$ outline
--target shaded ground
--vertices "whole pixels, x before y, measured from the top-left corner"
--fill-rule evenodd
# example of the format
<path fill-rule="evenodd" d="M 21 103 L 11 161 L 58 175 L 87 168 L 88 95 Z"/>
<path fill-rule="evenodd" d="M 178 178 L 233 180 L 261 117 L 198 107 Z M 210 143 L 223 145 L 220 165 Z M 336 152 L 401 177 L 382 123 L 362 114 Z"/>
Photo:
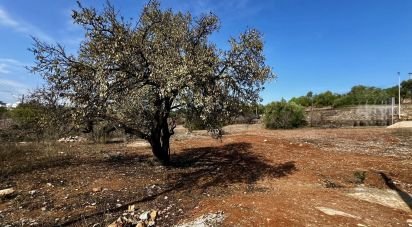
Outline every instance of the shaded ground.
<path fill-rule="evenodd" d="M 223 212 L 225 216 L 222 226 L 317 226 L 321 225 L 338 226 L 407 226 L 407 220 L 412 218 L 411 206 L 412 180 L 412 131 L 405 129 L 366 128 L 358 129 L 310 129 L 271 131 L 254 126 L 241 125 L 224 128 L 230 135 L 225 135 L 222 143 L 205 136 L 205 132 L 197 132 L 188 136 L 182 128 L 172 143 L 172 165 L 167 167 L 160 166 L 151 157 L 149 148 L 145 146 L 130 146 L 120 143 L 102 145 L 82 144 L 2 144 L 0 152 L 0 189 L 13 187 L 17 190 L 13 196 L 0 199 L 0 222 L 2 226 L 8 224 L 15 226 L 28 225 L 48 225 L 91 226 L 99 222 L 103 226 L 109 224 L 127 210 L 128 205 L 135 204 L 138 213 L 152 209 L 160 211 L 158 226 L 169 226 L 191 220 L 208 213 Z"/>

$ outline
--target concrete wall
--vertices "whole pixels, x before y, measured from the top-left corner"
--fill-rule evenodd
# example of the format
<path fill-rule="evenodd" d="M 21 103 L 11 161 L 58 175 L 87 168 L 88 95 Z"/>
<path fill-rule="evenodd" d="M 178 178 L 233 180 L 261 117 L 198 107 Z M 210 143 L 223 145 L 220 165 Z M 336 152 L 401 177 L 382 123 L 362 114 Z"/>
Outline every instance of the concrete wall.
<path fill-rule="evenodd" d="M 392 107 L 389 105 L 363 105 L 359 106 L 353 106 L 334 109 L 330 107 L 320 108 L 315 108 L 311 111 L 310 107 L 306 109 L 306 119 L 309 125 L 317 127 L 340 127 L 363 126 L 386 126 L 392 124 Z M 401 120 L 412 120 L 412 104 L 401 105 Z M 394 122 L 399 121 L 398 114 L 398 108 L 394 107 Z"/>

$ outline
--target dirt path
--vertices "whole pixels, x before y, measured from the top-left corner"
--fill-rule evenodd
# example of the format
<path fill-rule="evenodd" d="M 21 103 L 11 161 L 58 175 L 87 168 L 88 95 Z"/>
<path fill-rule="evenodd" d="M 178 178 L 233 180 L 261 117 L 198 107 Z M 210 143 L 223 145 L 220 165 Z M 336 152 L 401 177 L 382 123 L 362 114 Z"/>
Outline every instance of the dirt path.
<path fill-rule="evenodd" d="M 90 144 L 60 145 L 45 153 L 41 145 L 32 150 L 17 144 L 13 155 L 6 155 L 6 149 L 1 150 L 2 177 L 1 188 L 13 187 L 17 190 L 14 197 L 0 199 L 0 223 L 14 225 L 58 225 L 91 226 L 97 223 L 107 225 L 123 214 L 129 205 L 134 204 L 138 213 L 149 210 L 161 211 L 156 225 L 165 226 L 192 221 L 205 214 L 222 213 L 221 225 L 226 226 L 408 226 L 408 221 L 412 223 L 412 201 L 410 195 L 412 191 L 412 131 L 377 128 L 355 129 L 312 129 L 269 131 L 258 127 L 232 126 L 226 129 L 230 134 L 224 136 L 222 143 L 205 136 L 200 132 L 194 136 L 182 134 L 172 142 L 172 165 L 168 167 L 159 166 L 152 158 L 148 147 L 126 146 L 122 144 L 94 145 Z"/>

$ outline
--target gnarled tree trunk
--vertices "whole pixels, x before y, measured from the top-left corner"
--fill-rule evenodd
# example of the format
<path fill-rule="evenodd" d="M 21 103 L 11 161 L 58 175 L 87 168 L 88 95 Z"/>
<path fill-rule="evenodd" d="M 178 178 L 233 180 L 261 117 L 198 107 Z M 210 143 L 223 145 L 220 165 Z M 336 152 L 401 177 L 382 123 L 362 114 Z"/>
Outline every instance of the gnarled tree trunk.
<path fill-rule="evenodd" d="M 169 143 L 170 139 L 170 135 L 160 135 L 160 133 L 156 135 L 152 135 L 149 140 L 150 143 L 152 148 L 152 152 L 157 159 L 163 164 L 168 164 L 170 160 L 170 153 L 169 151 L 170 147 Z"/>
<path fill-rule="evenodd" d="M 151 145 L 152 149 L 152 152 L 157 159 L 164 165 L 167 165 L 170 161 L 170 138 L 173 133 L 173 130 L 174 126 L 171 127 L 173 128 L 169 128 L 168 119 L 168 114 L 161 114 L 159 113 L 156 124 L 156 127 L 153 127 L 151 134 L 148 140 Z"/>

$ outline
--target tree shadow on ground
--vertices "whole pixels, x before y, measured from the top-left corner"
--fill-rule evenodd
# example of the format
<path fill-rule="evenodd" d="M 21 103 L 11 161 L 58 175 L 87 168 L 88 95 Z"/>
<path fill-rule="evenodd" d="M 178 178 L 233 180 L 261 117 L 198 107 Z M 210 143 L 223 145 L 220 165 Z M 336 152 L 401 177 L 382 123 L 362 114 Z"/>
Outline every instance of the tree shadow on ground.
<path fill-rule="evenodd" d="M 238 183 L 252 184 L 264 177 L 278 178 L 286 176 L 297 170 L 293 161 L 273 165 L 270 161 L 252 151 L 252 146 L 248 143 L 232 143 L 217 147 L 204 147 L 200 148 L 186 149 L 174 156 L 170 167 L 178 169 L 185 169 L 181 173 L 175 174 L 175 181 L 179 184 L 187 185 L 185 187 L 198 187 L 203 189 L 214 186 L 219 186 Z"/>

